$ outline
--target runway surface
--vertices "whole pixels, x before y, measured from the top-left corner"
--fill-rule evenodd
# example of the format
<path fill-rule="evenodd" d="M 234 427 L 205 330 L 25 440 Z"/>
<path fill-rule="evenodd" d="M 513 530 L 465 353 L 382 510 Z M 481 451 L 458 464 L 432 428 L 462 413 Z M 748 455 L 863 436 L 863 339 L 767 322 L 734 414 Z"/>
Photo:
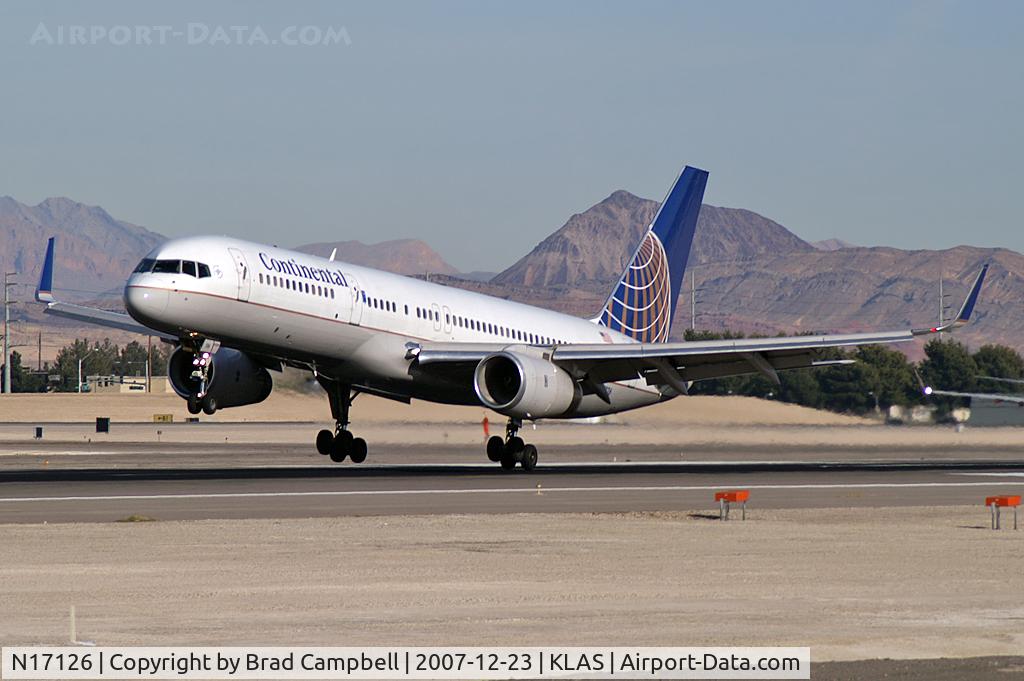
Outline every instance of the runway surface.
<path fill-rule="evenodd" d="M 56 447 L 32 456 L 8 452 L 0 467 L 0 522 L 109 522 L 136 515 L 162 520 L 230 518 L 281 518 L 368 515 L 535 512 L 614 512 L 678 510 L 717 513 L 712 494 L 721 489 L 743 488 L 751 490 L 750 512 L 763 508 L 927 506 L 981 504 L 986 495 L 1024 491 L 1024 458 L 1002 453 L 973 452 L 963 458 L 908 458 L 900 452 L 844 452 L 841 458 L 824 458 L 823 452 L 769 452 L 771 458 L 754 459 L 748 451 L 718 457 L 716 461 L 666 460 L 677 452 L 646 448 L 641 461 L 608 460 L 607 452 L 585 452 L 570 448 L 555 449 L 533 473 L 502 471 L 496 464 L 480 463 L 480 452 L 414 449 L 376 452 L 375 463 L 337 465 L 304 449 L 290 456 L 281 456 L 290 448 L 270 451 L 224 445 L 193 448 L 124 445 L 100 451 Z"/>

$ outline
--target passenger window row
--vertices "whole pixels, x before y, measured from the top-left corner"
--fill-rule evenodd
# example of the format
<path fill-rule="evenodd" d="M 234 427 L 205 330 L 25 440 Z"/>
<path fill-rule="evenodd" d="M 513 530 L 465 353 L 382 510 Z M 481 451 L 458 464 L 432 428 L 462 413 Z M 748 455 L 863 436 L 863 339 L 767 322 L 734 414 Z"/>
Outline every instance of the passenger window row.
<path fill-rule="evenodd" d="M 366 295 L 365 291 L 361 292 L 364 303 L 365 302 L 372 308 L 389 312 L 396 313 L 398 312 L 398 305 L 394 302 Z M 406 305 L 406 314 L 408 314 L 408 308 Z"/>
<path fill-rule="evenodd" d="M 271 286 L 331 299 L 335 299 L 335 289 L 320 285 L 288 278 L 281 276 L 259 273 L 258 280 L 260 284 L 266 284 Z"/>
<path fill-rule="evenodd" d="M 459 328 L 463 328 L 500 336 L 525 343 L 550 345 L 557 344 L 564 344 L 564 341 L 545 336 L 524 331 L 510 327 L 452 314 L 446 312 L 444 316 L 446 324 L 451 324 Z M 416 312 L 417 318 L 439 322 L 441 318 L 440 311 L 417 307 Z"/>
<path fill-rule="evenodd" d="M 212 276 L 210 269 L 207 264 L 190 261 L 145 258 L 141 261 L 132 273 L 162 273 L 183 274 L 198 278 L 204 278 Z"/>

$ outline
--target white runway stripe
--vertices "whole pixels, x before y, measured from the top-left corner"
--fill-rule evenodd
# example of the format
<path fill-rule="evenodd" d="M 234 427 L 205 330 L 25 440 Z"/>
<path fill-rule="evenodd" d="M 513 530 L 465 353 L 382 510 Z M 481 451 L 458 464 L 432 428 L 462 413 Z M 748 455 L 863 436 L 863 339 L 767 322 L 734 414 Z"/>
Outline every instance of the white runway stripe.
<path fill-rule="evenodd" d="M 150 500 L 301 497 L 383 496 L 392 495 L 438 495 L 538 493 L 538 487 L 516 487 L 512 488 L 496 488 L 373 490 L 221 493 L 187 493 L 179 494 L 13 497 L 0 498 L 0 503 L 77 501 L 127 501 Z M 540 487 L 543 494 L 558 493 L 600 492 L 605 493 L 628 492 L 664 492 L 707 491 L 740 488 L 754 490 L 814 490 L 837 489 L 889 489 L 991 487 L 995 482 L 931 482 L 927 483 L 860 483 L 838 484 L 701 485 L 689 486 L 615 486 L 593 487 Z M 1024 485 L 1024 480 L 1014 481 L 1006 480 L 998 484 L 1019 486 Z"/>

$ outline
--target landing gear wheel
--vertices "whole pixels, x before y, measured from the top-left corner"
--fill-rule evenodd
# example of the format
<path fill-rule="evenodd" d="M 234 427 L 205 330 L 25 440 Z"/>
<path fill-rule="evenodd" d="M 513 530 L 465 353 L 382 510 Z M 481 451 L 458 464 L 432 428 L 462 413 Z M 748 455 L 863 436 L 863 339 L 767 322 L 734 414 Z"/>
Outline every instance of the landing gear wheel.
<path fill-rule="evenodd" d="M 521 464 L 524 471 L 532 471 L 536 466 L 538 458 L 538 450 L 533 444 L 527 444 L 522 451 Z"/>
<path fill-rule="evenodd" d="M 505 452 L 511 453 L 514 456 L 523 451 L 524 447 L 526 446 L 524 440 L 518 436 L 514 436 L 509 439 L 505 445 Z"/>
<path fill-rule="evenodd" d="M 337 463 L 342 462 L 348 455 L 352 448 L 352 444 L 354 439 L 352 435 L 349 431 L 341 430 L 333 438 L 330 454 L 331 460 Z"/>
<path fill-rule="evenodd" d="M 194 395 L 190 395 L 187 399 L 187 408 L 189 413 L 194 415 L 198 415 L 202 411 L 202 407 L 200 403 L 199 398 Z"/>
<path fill-rule="evenodd" d="M 216 411 L 218 407 L 216 399 L 209 395 L 207 395 L 202 399 L 201 406 L 203 412 L 208 415 L 213 415 Z"/>
<path fill-rule="evenodd" d="M 366 441 L 362 438 L 353 438 L 350 448 L 349 455 L 352 462 L 356 464 L 362 463 L 366 459 L 368 450 Z"/>
<path fill-rule="evenodd" d="M 326 455 L 330 454 L 334 439 L 334 434 L 329 430 L 324 429 L 324 430 L 319 431 L 316 437 L 316 447 L 318 452 L 322 455 Z"/>
<path fill-rule="evenodd" d="M 486 447 L 486 452 L 489 460 L 493 462 L 499 462 L 501 459 L 505 448 L 505 444 L 501 437 L 497 436 L 493 436 L 488 439 Z"/>
<path fill-rule="evenodd" d="M 506 471 L 514 469 L 516 464 L 516 454 L 506 450 L 502 455 L 500 461 L 501 467 Z"/>

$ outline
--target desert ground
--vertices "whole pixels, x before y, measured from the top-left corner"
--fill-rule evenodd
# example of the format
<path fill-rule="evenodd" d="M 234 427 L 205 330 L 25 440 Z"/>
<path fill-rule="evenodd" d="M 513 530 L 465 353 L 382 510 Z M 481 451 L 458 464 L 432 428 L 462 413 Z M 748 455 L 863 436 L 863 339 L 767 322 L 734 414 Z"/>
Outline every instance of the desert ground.
<path fill-rule="evenodd" d="M 79 637 L 106 645 L 230 644 L 235 643 L 334 645 L 547 644 L 688 645 L 811 645 L 814 661 L 878 658 L 947 657 L 1020 654 L 1024 640 L 1021 629 L 1024 547 L 1020 533 L 989 531 L 976 507 L 752 512 L 748 522 L 719 523 L 697 513 L 507 515 L 316 519 L 287 521 L 224 521 L 33 525 L 0 525 L 4 603 L 0 639 L 6 644 L 53 644 L 67 640 L 69 606 L 76 606 Z"/>

